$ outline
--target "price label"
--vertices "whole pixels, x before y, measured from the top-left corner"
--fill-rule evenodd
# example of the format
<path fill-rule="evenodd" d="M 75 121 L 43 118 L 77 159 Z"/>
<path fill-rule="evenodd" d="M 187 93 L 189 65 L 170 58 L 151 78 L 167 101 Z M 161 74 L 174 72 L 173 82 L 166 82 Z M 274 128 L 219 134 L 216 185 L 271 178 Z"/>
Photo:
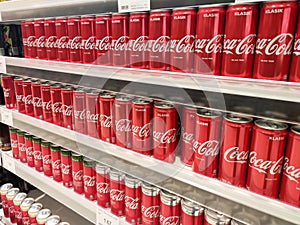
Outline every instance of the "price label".
<path fill-rule="evenodd" d="M 118 0 L 118 9 L 120 13 L 123 12 L 143 11 L 149 11 L 150 9 L 150 0 Z"/>
<path fill-rule="evenodd" d="M 13 120 L 12 111 L 3 107 L 1 109 L 1 119 L 2 123 L 6 124 L 10 126 L 13 126 Z"/>
<path fill-rule="evenodd" d="M 6 73 L 6 66 L 5 57 L 1 56 L 0 57 L 0 73 Z M 0 16 L 1 18 L 1 14 Z"/>
<path fill-rule="evenodd" d="M 11 172 L 15 174 L 16 172 L 15 166 L 15 162 L 14 158 L 10 155 L 6 153 L 2 153 L 2 159 L 3 167 Z"/>
<path fill-rule="evenodd" d="M 112 214 L 111 213 L 111 212 L 101 207 L 97 206 L 97 216 L 96 225 L 120 225 L 120 218 Z"/>

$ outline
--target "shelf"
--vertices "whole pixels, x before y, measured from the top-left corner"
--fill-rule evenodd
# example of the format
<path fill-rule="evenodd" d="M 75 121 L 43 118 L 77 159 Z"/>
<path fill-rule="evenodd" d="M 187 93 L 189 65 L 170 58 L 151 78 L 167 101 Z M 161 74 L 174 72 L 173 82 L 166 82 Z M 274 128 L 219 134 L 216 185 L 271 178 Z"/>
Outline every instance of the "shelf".
<path fill-rule="evenodd" d="M 210 178 L 193 173 L 190 168 L 185 166 L 178 160 L 174 164 L 170 164 L 153 159 L 102 141 L 66 129 L 7 109 L 1 108 L 4 114 L 12 114 L 12 125 L 25 131 L 76 152 L 91 158 L 97 161 L 153 184 L 196 202 L 206 206 L 208 202 L 212 200 L 220 202 L 221 205 L 234 206 L 225 208 L 223 213 L 239 220 L 243 221 L 243 217 L 235 213 L 242 211 L 255 215 L 258 218 L 268 218 L 278 220 L 278 224 L 297 224 L 300 220 L 300 209 L 285 204 L 278 201 L 261 196 L 243 189 L 232 186 Z M 198 195 L 189 195 L 197 191 Z"/>

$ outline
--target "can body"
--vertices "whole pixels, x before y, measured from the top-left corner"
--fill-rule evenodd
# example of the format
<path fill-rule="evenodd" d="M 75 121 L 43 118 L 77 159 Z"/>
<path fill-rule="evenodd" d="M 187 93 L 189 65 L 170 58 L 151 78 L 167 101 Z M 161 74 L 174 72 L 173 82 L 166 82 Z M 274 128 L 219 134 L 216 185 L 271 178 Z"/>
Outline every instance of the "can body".
<path fill-rule="evenodd" d="M 24 57 L 26 58 L 30 58 L 28 52 L 28 38 L 26 30 L 28 25 L 27 26 L 25 21 L 22 21 L 21 23 L 21 27 L 22 41 L 23 45 Z"/>
<path fill-rule="evenodd" d="M 33 148 L 34 164 L 35 170 L 37 170 L 39 172 L 43 172 L 43 164 L 42 159 L 43 161 L 41 146 L 41 139 L 37 138 L 33 138 Z"/>
<path fill-rule="evenodd" d="M 62 126 L 62 118 L 63 120 L 62 111 L 62 106 L 61 91 L 61 87 L 59 84 L 55 84 L 50 87 L 51 100 L 52 110 L 52 121 L 55 125 Z"/>
<path fill-rule="evenodd" d="M 109 168 L 105 166 L 97 164 L 96 169 L 96 174 L 97 192 L 97 204 L 100 206 L 104 208 L 109 208 L 110 206 L 110 183 L 109 172 Z"/>
<path fill-rule="evenodd" d="M 1 75 L 2 80 L 2 84 L 4 96 L 5 100 L 6 108 L 11 109 L 17 108 L 16 107 L 16 99 L 14 85 L 14 77 L 12 76 Z"/>
<path fill-rule="evenodd" d="M 34 116 L 33 107 L 32 97 L 31 84 L 32 84 L 30 79 L 26 79 L 24 80 L 23 81 L 23 91 L 24 99 L 25 109 L 25 113 L 30 116 Z"/>
<path fill-rule="evenodd" d="M 45 35 L 44 24 L 44 20 L 42 19 L 36 19 L 38 20 L 34 20 L 34 32 L 36 39 L 35 45 L 36 47 L 36 57 L 39 59 L 43 59 L 43 60 L 47 59 L 47 57 L 45 45 Z"/>
<path fill-rule="evenodd" d="M 88 160 L 90 161 L 86 161 L 84 158 L 83 167 L 83 175 L 84 189 L 84 193 L 86 198 L 92 201 L 96 200 L 97 196 L 96 189 L 96 177 L 95 162 Z"/>
<path fill-rule="evenodd" d="M 63 88 L 61 92 L 62 106 L 62 114 L 63 120 L 62 122 L 64 127 L 68 129 L 73 130 L 73 89 L 71 88 Z"/>
<path fill-rule="evenodd" d="M 98 133 L 99 131 L 99 136 L 102 140 L 107 142 L 114 143 L 116 142 L 114 123 L 115 125 L 114 118 L 114 106 L 115 96 L 107 93 L 104 93 L 100 95 L 99 102 L 99 108 L 100 112 L 99 121 L 99 126 Z"/>
<path fill-rule="evenodd" d="M 41 87 L 42 106 L 43 110 L 43 121 L 44 119 L 47 123 L 48 122 L 52 123 L 53 119 L 52 114 L 52 105 L 51 101 L 50 84 L 48 83 L 43 83 Z"/>
<path fill-rule="evenodd" d="M 161 192 L 161 197 L 160 195 L 161 200 L 160 207 L 160 225 L 169 224 L 179 224 L 180 222 L 180 198 L 179 198 L 176 196 L 169 194 L 164 193 L 166 192 Z"/>
<path fill-rule="evenodd" d="M 50 60 L 57 60 L 57 42 L 56 29 L 55 18 L 49 18 L 44 21 L 45 40 L 45 44 L 47 59 Z"/>
<path fill-rule="evenodd" d="M 145 225 L 157 225 L 159 224 L 160 214 L 160 198 L 159 189 L 153 186 L 148 185 L 143 183 L 142 187 L 141 206 L 142 220 L 142 224 Z"/>
<path fill-rule="evenodd" d="M 88 92 L 86 95 L 86 116 L 87 134 L 90 136 L 96 138 L 98 138 L 98 132 L 99 114 L 99 105 L 98 103 L 99 99 L 99 95 L 98 91 L 94 91 L 96 92 Z"/>
<path fill-rule="evenodd" d="M 43 113 L 41 91 L 41 85 L 39 81 L 36 81 L 32 83 L 31 87 L 32 93 L 32 97 L 33 109 L 34 117 L 39 119 L 43 119 Z"/>
<path fill-rule="evenodd" d="M 16 129 L 12 127 L 9 128 L 10 139 L 12 152 L 13 156 L 15 159 L 19 159 L 19 151 L 18 144 L 17 133 L 17 129 Z"/>
<path fill-rule="evenodd" d="M 185 225 L 202 225 L 203 223 L 203 213 L 204 209 L 202 207 L 187 200 L 182 200 L 181 203 L 180 223 L 180 224 Z"/>
<path fill-rule="evenodd" d="M 29 167 L 34 167 L 34 161 L 33 148 L 32 135 L 28 134 L 25 134 L 25 139 L 26 155 L 26 160 Z"/>
<path fill-rule="evenodd" d="M 25 31 L 27 38 L 27 46 L 28 58 L 35 58 L 37 57 L 36 40 L 36 36 L 34 28 L 34 21 L 32 20 L 26 20 L 24 26 L 25 27 Z"/>
<path fill-rule="evenodd" d="M 14 79 L 14 84 L 16 100 L 16 104 L 17 106 L 18 112 L 23 113 L 25 113 L 25 105 L 24 101 L 23 86 L 23 82 L 22 78 L 18 78 Z"/>
<path fill-rule="evenodd" d="M 73 184 L 73 188 L 76 193 L 82 194 L 84 193 L 83 176 L 83 157 L 80 155 L 79 155 L 72 153 L 72 170 Z"/>
<path fill-rule="evenodd" d="M 85 134 L 87 133 L 86 126 L 86 94 L 84 90 L 80 89 L 79 90 L 75 90 L 73 93 L 73 109 L 74 117 L 73 126 L 74 130 L 80 133 Z"/>
<path fill-rule="evenodd" d="M 61 160 L 60 147 L 55 145 L 51 145 L 50 150 L 51 150 L 51 154 L 52 170 L 53 180 L 58 181 L 56 182 L 61 182 L 62 180 L 62 175 Z"/>
<path fill-rule="evenodd" d="M 26 163 L 27 161 L 26 153 L 25 136 L 25 132 L 19 131 L 17 133 L 18 148 L 19 152 L 19 158 L 22 163 Z"/>
<path fill-rule="evenodd" d="M 82 62 L 81 45 L 82 40 L 81 35 L 81 28 L 80 24 L 81 20 L 80 17 L 70 17 L 72 18 L 68 18 L 68 28 L 67 26 L 68 32 L 69 41 L 68 45 L 69 49 L 69 54 L 70 62 L 79 63 L 81 63 Z"/>
<path fill-rule="evenodd" d="M 73 186 L 72 169 L 72 159 L 71 152 L 64 149 L 62 149 L 61 152 L 61 165 L 62 181 L 64 186 L 70 188 Z"/>
<path fill-rule="evenodd" d="M 67 22 L 68 24 L 68 19 L 65 17 L 57 17 L 55 21 L 55 28 L 57 40 L 56 46 L 57 48 L 57 57 L 58 61 L 63 61 L 68 62 L 69 60 L 69 56 L 70 56 L 68 43 L 69 41 L 68 31 L 68 27 Z"/>
<path fill-rule="evenodd" d="M 95 36 L 95 17 L 93 16 L 82 16 L 81 19 L 81 24 L 80 22 L 81 28 L 82 48 L 82 62 L 85 64 L 90 64 L 94 63 L 95 59 L 96 59 L 95 52 L 96 37 Z"/>
<path fill-rule="evenodd" d="M 127 177 L 125 179 L 125 218 L 128 223 L 137 225 L 141 224 L 141 185 L 140 181 L 135 178 L 131 178 Z"/>
<path fill-rule="evenodd" d="M 125 185 L 124 176 L 121 172 L 115 171 L 111 171 L 110 174 L 110 196 L 111 212 L 115 215 L 120 216 L 124 216 L 125 214 Z"/>
<path fill-rule="evenodd" d="M 50 147 L 50 143 L 48 142 L 42 142 L 41 144 L 42 158 L 43 166 L 43 170 L 45 175 L 51 177 L 53 173 L 52 172 L 51 152 Z"/>

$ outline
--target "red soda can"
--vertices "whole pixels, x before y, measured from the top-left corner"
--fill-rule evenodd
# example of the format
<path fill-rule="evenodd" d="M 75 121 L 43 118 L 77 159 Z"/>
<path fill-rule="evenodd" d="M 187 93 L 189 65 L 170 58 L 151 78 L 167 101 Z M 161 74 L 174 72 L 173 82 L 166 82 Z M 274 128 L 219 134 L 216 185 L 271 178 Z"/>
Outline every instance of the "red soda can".
<path fill-rule="evenodd" d="M 165 191 L 161 191 L 160 196 L 161 201 L 160 204 L 160 225 L 169 224 L 179 225 L 180 221 L 180 201 L 181 199 L 177 196 L 169 193 Z"/>
<path fill-rule="evenodd" d="M 260 12 L 260 19 L 257 38 L 253 77 L 257 79 L 276 80 L 280 80 L 282 81 L 287 80 L 292 50 L 297 15 L 298 5 L 296 1 L 283 1 L 279 2 L 264 2 Z"/>
<path fill-rule="evenodd" d="M 53 175 L 52 170 L 51 152 L 50 147 L 51 144 L 49 142 L 45 141 L 42 140 L 41 143 L 42 158 L 43 168 L 44 174 L 49 177 Z"/>
<path fill-rule="evenodd" d="M 13 188 L 13 184 L 9 183 L 5 183 L 7 184 L 3 184 L 0 188 L 1 199 L 3 211 L 5 217 L 8 218 L 9 218 L 9 210 L 8 201 L 6 197 L 7 192 L 12 188 Z"/>
<path fill-rule="evenodd" d="M 222 181 L 239 187 L 245 187 L 246 180 L 247 166 L 249 153 L 251 142 L 251 135 L 253 124 L 253 119 L 248 117 L 240 116 L 232 114 L 228 114 L 224 116 L 223 125 L 223 138 L 221 147 L 220 152 L 220 157 L 218 178 Z"/>
<path fill-rule="evenodd" d="M 110 169 L 106 166 L 105 165 L 97 164 L 96 167 L 96 173 L 97 197 L 97 201 L 98 205 L 104 208 L 109 208 L 110 206 L 110 182 L 109 173 Z"/>
<path fill-rule="evenodd" d="M 98 133 L 99 131 L 99 136 L 102 140 L 107 142 L 114 143 L 116 142 L 115 131 L 115 124 L 114 119 L 115 115 L 114 110 L 115 95 L 105 92 L 100 94 L 99 103 L 100 116 L 99 117 L 99 126 Z"/>
<path fill-rule="evenodd" d="M 300 208 L 300 157 L 298 149 L 300 142 L 300 126 L 293 126 L 289 133 L 289 137 L 285 155 L 285 158 L 283 168 L 283 173 L 282 177 L 281 184 L 279 199 L 282 201 Z"/>
<path fill-rule="evenodd" d="M 44 23 L 44 19 L 35 19 L 34 22 L 34 33 L 36 38 L 36 42 L 35 47 L 36 45 L 37 58 L 40 59 L 47 59 L 47 57 L 45 45 L 45 36 Z"/>
<path fill-rule="evenodd" d="M 15 91 L 16 101 L 18 112 L 23 113 L 25 113 L 25 105 L 24 101 L 23 86 L 23 78 L 19 77 L 16 77 L 14 80 L 14 85 Z"/>
<path fill-rule="evenodd" d="M 160 191 L 158 188 L 148 184 L 144 183 L 143 182 L 142 187 L 141 206 L 142 220 L 142 224 L 145 225 L 157 225 L 159 224 L 160 214 Z"/>
<path fill-rule="evenodd" d="M 22 192 L 20 192 L 14 197 L 13 202 L 15 209 L 15 216 L 17 225 L 23 225 L 22 220 L 22 214 L 20 206 L 22 201 L 27 197 L 27 194 Z"/>
<path fill-rule="evenodd" d="M 289 81 L 294 82 L 299 82 L 300 80 L 300 42 L 300 23 L 297 23 L 297 24 L 294 43 L 293 48 L 292 58 L 290 67 L 289 76 Z M 299 10 L 298 17 L 299 18 L 300 18 L 299 16 L 300 12 Z"/>
<path fill-rule="evenodd" d="M 81 20 L 80 24 L 81 28 L 82 48 L 82 62 L 85 64 L 90 64 L 94 63 L 96 58 L 95 47 L 96 42 L 95 31 L 95 16 L 87 15 L 89 16 L 81 16 Z"/>
<path fill-rule="evenodd" d="M 128 47 L 127 47 L 129 40 L 129 17 L 127 13 L 115 13 L 113 14 L 112 15 L 112 46 L 111 50 L 112 56 L 112 65 L 115 66 L 128 67 L 129 63 L 128 51 Z"/>
<path fill-rule="evenodd" d="M 129 38 L 129 48 L 128 46 L 129 53 L 130 67 L 132 68 L 147 69 L 148 67 L 149 60 L 148 55 L 148 40 L 149 26 L 148 28 L 149 21 L 149 17 L 148 12 L 133 12 L 130 14 L 129 23 L 129 31 L 130 29 Z"/>
<path fill-rule="evenodd" d="M 65 149 L 61 149 L 60 153 L 61 155 L 61 167 L 62 179 L 63 185 L 69 188 L 73 186 L 73 184 L 72 179 L 73 181 L 72 174 L 72 160 L 71 151 Z"/>
<path fill-rule="evenodd" d="M 142 220 L 141 215 L 141 197 L 142 193 L 141 192 L 141 183 L 138 179 L 131 177 L 127 175 L 125 178 L 125 218 L 127 222 L 134 225 L 140 225 Z"/>
<path fill-rule="evenodd" d="M 23 82 L 23 91 L 25 107 L 25 113 L 30 116 L 34 116 L 33 107 L 32 95 L 31 86 L 31 79 L 24 79 Z"/>
<path fill-rule="evenodd" d="M 32 95 L 32 99 L 33 109 L 34 117 L 39 119 L 43 119 L 43 107 L 41 93 L 41 84 L 39 80 L 32 80 L 31 89 Z"/>
<path fill-rule="evenodd" d="M 54 83 L 56 84 L 51 85 L 50 90 L 51 97 L 52 113 L 53 122 L 55 125 L 62 126 L 62 118 L 63 120 L 62 111 L 62 100 L 61 96 L 62 86 L 58 83 Z"/>
<path fill-rule="evenodd" d="M 42 209 L 43 205 L 40 203 L 33 203 L 30 207 L 28 211 L 28 213 L 30 221 L 28 224 L 33 225 L 37 225 L 37 221 L 36 218 L 40 210 Z"/>
<path fill-rule="evenodd" d="M 43 163 L 42 159 L 43 161 L 41 146 L 41 139 L 37 137 L 33 137 L 32 139 L 33 143 L 33 148 L 34 164 L 35 170 L 37 170 L 39 172 L 43 172 Z"/>
<path fill-rule="evenodd" d="M 33 147 L 33 143 L 32 141 L 33 135 L 29 134 L 30 133 L 25 133 L 24 137 L 25 139 L 26 155 L 26 160 L 29 167 L 34 167 L 34 162 Z"/>
<path fill-rule="evenodd" d="M 171 30 L 171 11 L 166 9 L 160 9 L 156 10 L 152 10 L 150 13 L 149 22 L 149 43 L 150 53 L 149 58 L 150 62 L 149 65 L 149 69 L 156 70 L 169 70 L 170 52 L 170 45 L 169 45 Z"/>
<path fill-rule="evenodd" d="M 21 23 L 21 27 L 22 41 L 23 45 L 24 57 L 26 58 L 30 58 L 28 54 L 28 38 L 26 30 L 28 25 L 27 26 L 25 21 L 22 21 Z"/>
<path fill-rule="evenodd" d="M 146 155 L 152 155 L 152 136 L 151 138 L 152 132 L 152 127 L 151 123 L 153 112 L 153 102 L 149 99 L 137 98 L 133 100 L 132 109 L 132 128 L 131 126 L 132 133 L 132 150 L 139 153 Z"/>
<path fill-rule="evenodd" d="M 110 173 L 110 195 L 111 213 L 113 213 L 115 215 L 120 216 L 124 216 L 125 214 L 125 183 L 124 179 L 125 175 L 124 174 L 120 172 L 115 170 L 111 170 Z"/>
<path fill-rule="evenodd" d="M 220 75 L 221 73 L 222 52 L 223 44 L 223 39 L 225 20 L 225 13 L 226 11 L 224 6 L 200 6 L 197 15 L 196 37 L 195 44 L 194 71 L 195 73 L 202 74 L 207 74 Z"/>
<path fill-rule="evenodd" d="M 41 209 L 38 213 L 36 217 L 37 225 L 44 225 L 48 217 L 52 216 L 50 215 L 52 214 L 50 209 Z"/>
<path fill-rule="evenodd" d="M 288 131 L 287 132 L 288 125 L 277 122 L 265 120 L 256 120 L 253 128 L 251 149 L 250 150 L 248 166 L 248 171 L 246 188 L 251 191 L 260 194 L 273 198 L 277 198 L 278 196 L 280 180 L 281 175 L 284 156 L 285 145 Z"/>
<path fill-rule="evenodd" d="M 81 44 L 81 39 L 82 41 L 81 34 L 81 25 L 80 27 L 81 18 L 77 16 L 72 16 L 74 17 L 68 17 L 68 27 L 67 27 L 69 39 L 68 48 L 69 46 L 69 51 L 70 57 L 69 55 L 70 61 L 71 62 L 78 63 L 82 63 Z"/>
<path fill-rule="evenodd" d="M 20 130 L 18 130 L 17 133 L 18 148 L 19 152 L 19 158 L 22 163 L 26 163 L 27 161 L 26 153 L 25 138 L 25 132 Z"/>
<path fill-rule="evenodd" d="M 181 205 L 180 224 L 183 225 L 202 225 L 203 223 L 203 216 L 204 208 L 203 208 L 199 205 L 187 200 L 183 200 L 185 199 L 181 200 Z"/>
<path fill-rule="evenodd" d="M 221 113 L 212 111 L 205 109 L 197 109 L 196 125 L 195 140 L 193 147 L 195 152 L 195 156 L 194 161 L 192 167 L 193 171 L 213 178 L 217 178 L 218 161 L 220 144 L 220 140 L 221 126 L 222 120 Z"/>
<path fill-rule="evenodd" d="M 11 109 L 15 109 L 16 107 L 16 99 L 14 85 L 14 77 L 9 75 L 3 75 L 1 76 L 2 80 L 2 84 L 5 101 L 6 108 Z"/>
<path fill-rule="evenodd" d="M 44 24 L 45 40 L 45 44 L 47 59 L 50 60 L 57 60 L 57 42 L 56 31 L 55 18 L 45 18 Z"/>
<path fill-rule="evenodd" d="M 230 219 L 223 215 L 219 213 L 212 210 L 206 209 L 205 208 L 204 217 L 204 225 L 218 225 L 220 224 L 225 225 L 229 225 L 230 223 Z"/>
<path fill-rule="evenodd" d="M 13 156 L 15 159 L 19 159 L 19 150 L 18 146 L 17 133 L 18 129 L 11 127 L 9 129 L 10 137 L 11 147 Z"/>
<path fill-rule="evenodd" d="M 195 39 L 196 17 L 196 10 L 192 8 L 178 8 L 173 10 L 171 18 L 171 30 L 170 63 L 170 70 L 175 72 L 179 71 L 180 72 L 192 72 L 194 63 L 194 43 Z"/>
<path fill-rule="evenodd" d="M 22 202 L 20 206 L 21 211 L 22 215 L 22 220 L 21 218 L 22 223 L 20 224 L 25 225 L 30 225 L 30 220 L 29 216 L 28 211 L 30 207 L 35 201 L 33 198 L 29 197 L 27 198 L 25 198 Z"/>
<path fill-rule="evenodd" d="M 62 112 L 63 120 L 62 122 L 64 127 L 68 129 L 73 130 L 73 87 L 71 86 L 64 86 L 61 91 L 62 107 Z"/>
<path fill-rule="evenodd" d="M 103 14 L 101 15 L 97 15 L 95 19 L 95 29 L 96 43 L 95 47 L 96 51 L 96 59 L 97 64 L 102 65 L 111 65 L 111 61 L 112 61 L 110 52 L 112 40 L 111 33 L 111 15 L 107 14 Z"/>
<path fill-rule="evenodd" d="M 77 193 L 82 194 L 84 193 L 83 176 L 83 156 L 80 155 L 76 153 L 72 152 L 72 170 L 73 186 L 73 190 Z"/>
<path fill-rule="evenodd" d="M 97 196 L 96 189 L 96 172 L 95 165 L 96 167 L 96 162 L 92 160 L 85 157 L 83 160 L 83 173 L 84 189 L 84 193 L 86 198 L 92 201 L 96 200 Z"/>
<path fill-rule="evenodd" d="M 37 57 L 37 53 L 36 42 L 37 40 L 34 28 L 34 21 L 32 20 L 26 20 L 24 25 L 25 29 L 25 31 L 27 38 L 27 46 L 28 58 L 35 58 Z"/>
<path fill-rule="evenodd" d="M 175 162 L 175 152 L 177 145 L 177 112 L 175 107 L 171 104 L 163 102 L 158 102 L 154 105 L 153 126 L 153 154 L 154 158 L 165 161 L 171 163 Z"/>
<path fill-rule="evenodd" d="M 84 89 L 82 88 L 77 88 L 73 93 L 73 107 L 74 119 L 73 124 L 74 130 L 80 133 L 85 134 L 87 133 L 86 122 L 86 93 Z"/>
<path fill-rule="evenodd" d="M 53 119 L 52 114 L 52 107 L 51 98 L 50 87 L 50 83 L 48 82 L 43 82 L 41 85 L 41 95 L 42 99 L 43 117 L 43 121 L 44 119 L 47 123 L 48 122 L 52 123 Z"/>
<path fill-rule="evenodd" d="M 132 134 L 131 130 L 132 124 L 132 110 L 131 112 L 132 106 L 132 100 L 133 99 L 128 96 L 122 95 L 117 95 L 115 101 L 114 108 L 115 106 L 115 126 L 116 140 L 116 144 L 121 147 L 130 149 L 132 146 Z"/>
<path fill-rule="evenodd" d="M 229 6 L 226 13 L 226 21 L 224 38 L 224 42 L 222 62 L 222 75 L 227 76 L 241 77 L 246 78 L 250 78 L 252 75 L 256 39 L 256 35 L 258 16 L 258 4 L 244 4 L 238 5 L 234 4 Z M 233 26 L 236 29 L 232 29 Z"/>
<path fill-rule="evenodd" d="M 69 52 L 69 46 L 68 44 L 69 40 L 68 31 L 68 27 L 67 23 L 68 21 L 67 17 L 57 17 L 55 20 L 55 29 L 57 41 L 56 43 L 57 51 L 57 60 L 60 61 L 68 62 L 69 60 L 70 53 Z"/>
<path fill-rule="evenodd" d="M 14 198 L 19 192 L 20 191 L 19 188 L 12 188 L 8 190 L 6 194 L 6 197 L 8 205 L 10 221 L 13 223 L 16 223 L 15 213 L 15 209 L 13 201 Z"/>
<path fill-rule="evenodd" d="M 52 144 L 50 147 L 51 153 L 52 168 L 53 180 L 58 181 L 56 182 L 61 182 L 62 180 L 61 160 L 61 150 L 60 146 Z"/>
<path fill-rule="evenodd" d="M 95 90 L 89 90 L 86 94 L 86 120 L 87 134 L 92 137 L 97 138 L 98 138 L 98 131 L 99 113 L 99 106 L 98 102 L 99 96 L 99 91 Z"/>

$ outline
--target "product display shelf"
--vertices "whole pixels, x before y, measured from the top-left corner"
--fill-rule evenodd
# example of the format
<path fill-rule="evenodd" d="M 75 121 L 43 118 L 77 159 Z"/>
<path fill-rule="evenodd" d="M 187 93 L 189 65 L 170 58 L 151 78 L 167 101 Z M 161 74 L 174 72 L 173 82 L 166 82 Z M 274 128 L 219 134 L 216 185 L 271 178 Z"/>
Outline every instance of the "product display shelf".
<path fill-rule="evenodd" d="M 139 154 L 82 134 L 21 114 L 14 110 L 8 110 L 2 106 L 1 110 L 3 122 L 42 138 L 102 163 L 148 182 L 175 193 L 182 197 L 198 202 L 204 206 L 209 207 L 208 202 L 212 200 L 217 202 L 221 205 L 233 206 L 221 209 L 227 215 L 243 221 L 243 216 L 237 213 L 242 211 L 254 215 L 258 218 L 269 218 L 278 222 L 278 224 L 297 224 L 300 220 L 300 209 L 290 206 L 278 201 L 255 194 L 244 189 L 238 188 L 210 178 L 193 173 L 190 168 L 185 166 L 178 160 L 173 164 L 167 163 L 148 157 Z M 12 119 L 8 119 L 10 114 Z M 195 196 L 191 193 L 197 193 Z"/>

